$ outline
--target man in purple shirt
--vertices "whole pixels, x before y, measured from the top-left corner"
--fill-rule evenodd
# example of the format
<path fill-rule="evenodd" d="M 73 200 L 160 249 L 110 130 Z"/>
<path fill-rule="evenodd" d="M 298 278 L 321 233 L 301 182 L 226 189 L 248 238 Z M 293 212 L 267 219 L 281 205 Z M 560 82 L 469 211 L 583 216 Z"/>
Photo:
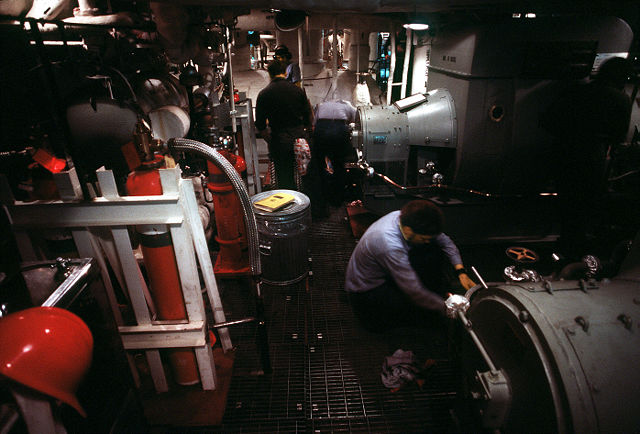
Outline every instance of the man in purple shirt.
<path fill-rule="evenodd" d="M 350 141 L 350 133 L 349 124 L 355 122 L 356 108 L 347 101 L 341 100 L 332 100 L 319 103 L 316 107 L 314 119 L 313 149 L 316 155 L 316 163 L 320 168 L 320 176 L 322 187 L 322 198 L 335 206 L 339 206 L 342 202 L 346 183 L 346 174 L 345 165 L 350 153 L 354 153 Z"/>
<path fill-rule="evenodd" d="M 452 273 L 457 274 L 460 285 L 466 290 L 476 285 L 466 273 L 458 248 L 448 236 L 442 232 L 444 221 L 442 211 L 432 202 L 424 200 L 415 200 L 406 204 L 401 210 L 389 213 L 372 224 L 363 235 L 351 256 L 346 273 L 345 289 L 349 294 L 355 312 L 367 328 L 378 331 L 402 325 L 414 325 L 422 323 L 435 312 L 445 314 L 445 299 L 442 294 L 451 290 L 444 280 L 448 261 Z"/>

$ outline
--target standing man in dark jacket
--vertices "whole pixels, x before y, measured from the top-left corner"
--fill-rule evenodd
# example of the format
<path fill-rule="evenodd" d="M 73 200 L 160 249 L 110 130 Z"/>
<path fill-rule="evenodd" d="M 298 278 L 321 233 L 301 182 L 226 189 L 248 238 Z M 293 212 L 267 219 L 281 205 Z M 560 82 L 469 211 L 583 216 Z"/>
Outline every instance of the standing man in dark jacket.
<path fill-rule="evenodd" d="M 278 61 L 273 61 L 267 66 L 271 81 L 258 95 L 257 99 L 255 124 L 260 134 L 268 142 L 269 155 L 275 166 L 277 188 L 296 190 L 294 172 L 294 143 L 297 138 L 307 138 L 305 129 L 311 130 L 312 119 L 310 105 L 303 90 L 285 79 L 286 65 Z"/>

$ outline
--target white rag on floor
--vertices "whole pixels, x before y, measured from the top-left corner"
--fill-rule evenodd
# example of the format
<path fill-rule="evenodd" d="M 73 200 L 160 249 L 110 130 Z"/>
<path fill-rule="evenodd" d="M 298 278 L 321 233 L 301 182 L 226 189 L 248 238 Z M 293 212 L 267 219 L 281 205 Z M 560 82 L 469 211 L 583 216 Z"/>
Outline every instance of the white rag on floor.
<path fill-rule="evenodd" d="M 398 388 L 410 382 L 414 381 L 419 370 L 416 359 L 412 351 L 405 351 L 401 349 L 397 349 L 391 356 L 386 356 L 383 364 L 381 376 L 383 384 L 388 388 L 393 389 Z"/>

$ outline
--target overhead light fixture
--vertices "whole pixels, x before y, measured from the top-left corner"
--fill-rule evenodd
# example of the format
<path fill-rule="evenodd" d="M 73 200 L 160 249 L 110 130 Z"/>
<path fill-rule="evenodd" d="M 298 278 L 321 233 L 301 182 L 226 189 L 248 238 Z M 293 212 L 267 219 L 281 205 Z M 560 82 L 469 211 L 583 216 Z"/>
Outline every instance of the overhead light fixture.
<path fill-rule="evenodd" d="M 427 97 L 421 93 L 417 93 L 403 99 L 394 102 L 394 106 L 400 111 L 402 112 L 406 110 L 414 107 L 427 101 Z"/>
<path fill-rule="evenodd" d="M 426 22 L 426 20 L 414 14 L 413 14 L 409 21 L 403 25 L 404 28 L 409 29 L 415 31 L 421 31 L 428 30 L 429 26 Z"/>

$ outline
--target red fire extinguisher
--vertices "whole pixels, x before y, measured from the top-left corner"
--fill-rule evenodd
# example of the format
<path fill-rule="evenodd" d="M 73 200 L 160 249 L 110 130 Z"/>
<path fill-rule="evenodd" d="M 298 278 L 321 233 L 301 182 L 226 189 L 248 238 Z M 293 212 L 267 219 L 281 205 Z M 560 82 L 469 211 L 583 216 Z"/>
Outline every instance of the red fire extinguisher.
<path fill-rule="evenodd" d="M 146 272 L 148 276 L 151 296 L 154 302 L 159 320 L 183 320 L 188 318 L 182 293 L 178 270 L 170 233 L 167 225 L 137 225 L 136 230 L 139 237 Z M 129 175 L 126 182 L 127 193 L 133 196 L 162 195 L 162 187 L 160 179 L 159 169 L 165 168 L 163 156 L 159 155 L 147 154 L 146 160 Z M 193 349 L 171 349 L 168 354 L 175 380 L 178 384 L 185 385 L 197 384 L 200 380 L 195 355 Z"/>
<path fill-rule="evenodd" d="M 217 233 L 216 240 L 221 247 L 214 266 L 214 271 L 217 275 L 235 276 L 249 273 L 250 268 L 248 259 L 247 240 L 241 205 L 239 199 L 226 175 L 215 165 L 209 161 L 208 166 L 209 176 L 207 186 L 212 193 Z M 217 151 L 230 162 L 239 174 L 246 172 L 246 164 L 243 158 L 226 149 L 222 148 Z"/>

